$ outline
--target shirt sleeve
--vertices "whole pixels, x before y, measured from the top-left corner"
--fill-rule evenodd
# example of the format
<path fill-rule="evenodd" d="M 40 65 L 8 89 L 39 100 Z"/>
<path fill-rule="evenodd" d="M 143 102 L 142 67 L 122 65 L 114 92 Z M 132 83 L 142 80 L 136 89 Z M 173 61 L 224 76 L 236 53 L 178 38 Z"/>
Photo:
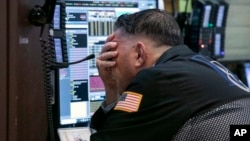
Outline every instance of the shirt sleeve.
<path fill-rule="evenodd" d="M 112 108 L 113 110 L 113 108 L 117 102 L 114 102 L 108 105 L 107 106 L 104 100 L 101 105 L 101 107 L 104 113 L 106 113 L 110 111 Z"/>
<path fill-rule="evenodd" d="M 102 126 L 109 114 L 108 113 L 113 109 L 117 102 L 114 102 L 108 105 L 107 106 L 104 100 L 102 103 L 95 113 L 92 117 L 90 123 L 90 128 L 91 134 L 92 134 L 98 131 Z"/>

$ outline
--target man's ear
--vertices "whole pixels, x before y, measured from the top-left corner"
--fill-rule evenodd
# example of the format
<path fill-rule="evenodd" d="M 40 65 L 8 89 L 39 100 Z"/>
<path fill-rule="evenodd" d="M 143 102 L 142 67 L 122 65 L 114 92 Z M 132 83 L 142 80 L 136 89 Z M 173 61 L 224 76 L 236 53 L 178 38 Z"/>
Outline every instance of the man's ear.
<path fill-rule="evenodd" d="M 145 63 L 146 59 L 146 46 L 143 44 L 145 43 L 139 42 L 136 44 L 135 50 L 137 54 L 136 59 L 135 66 L 141 66 Z"/>

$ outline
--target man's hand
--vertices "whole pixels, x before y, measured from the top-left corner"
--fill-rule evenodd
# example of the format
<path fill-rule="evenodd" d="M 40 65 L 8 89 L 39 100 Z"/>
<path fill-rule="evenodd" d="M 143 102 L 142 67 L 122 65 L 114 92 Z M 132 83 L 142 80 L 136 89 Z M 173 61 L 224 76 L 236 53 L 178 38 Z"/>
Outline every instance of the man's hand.
<path fill-rule="evenodd" d="M 105 104 L 108 105 L 118 100 L 119 94 L 116 82 L 114 78 L 112 78 L 112 74 L 111 69 L 113 67 L 115 67 L 116 63 L 114 58 L 116 58 L 118 54 L 118 53 L 116 50 L 117 46 L 118 46 L 116 42 L 112 42 L 114 36 L 112 33 L 107 39 L 105 44 L 102 49 L 102 50 L 99 55 L 96 59 L 96 62 L 99 74 L 104 84 L 106 92 L 106 97 Z"/>

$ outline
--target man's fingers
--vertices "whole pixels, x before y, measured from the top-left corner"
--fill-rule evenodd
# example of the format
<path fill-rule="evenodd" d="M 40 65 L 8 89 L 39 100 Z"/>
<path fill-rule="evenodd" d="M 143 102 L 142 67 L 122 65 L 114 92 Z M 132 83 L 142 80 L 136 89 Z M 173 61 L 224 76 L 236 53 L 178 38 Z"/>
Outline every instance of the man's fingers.
<path fill-rule="evenodd" d="M 96 63 L 98 68 L 104 70 L 102 69 L 106 70 L 110 70 L 110 68 L 114 67 L 116 63 L 117 62 L 113 61 L 113 58 L 117 57 L 118 52 L 116 51 L 115 51 L 117 47 L 117 43 L 116 42 L 112 42 L 113 38 L 114 38 L 114 34 L 111 34 L 106 40 L 106 42 L 103 47 L 99 55 L 96 59 Z"/>
<path fill-rule="evenodd" d="M 108 51 L 110 52 L 105 52 L 100 54 L 97 58 L 98 59 L 104 61 L 109 61 L 116 57 L 118 53 L 117 51 Z"/>
<path fill-rule="evenodd" d="M 116 63 L 115 61 L 107 61 L 98 60 L 96 61 L 97 65 L 97 66 L 100 70 L 101 68 L 104 69 L 108 70 L 110 68 L 114 67 Z"/>
<path fill-rule="evenodd" d="M 115 50 L 117 46 L 117 43 L 116 42 L 112 42 L 113 38 L 114 38 L 114 34 L 112 34 L 107 37 L 106 42 L 103 47 L 100 53 L 100 54 L 108 51 Z"/>
<path fill-rule="evenodd" d="M 99 55 L 96 59 L 97 66 L 99 66 L 99 68 L 105 68 L 103 69 L 107 68 L 110 68 L 115 66 L 116 62 L 112 60 L 114 59 L 112 58 L 116 58 L 118 54 L 118 52 L 116 51 L 108 51 L 110 52 L 105 52 Z"/>
<path fill-rule="evenodd" d="M 111 41 L 112 39 L 113 41 L 114 35 L 115 34 L 112 34 L 108 36 L 106 40 L 106 43 Z"/>
<path fill-rule="evenodd" d="M 108 51 L 115 50 L 117 46 L 117 43 L 115 42 L 109 42 L 105 44 L 104 45 L 100 53 L 101 54 Z"/>

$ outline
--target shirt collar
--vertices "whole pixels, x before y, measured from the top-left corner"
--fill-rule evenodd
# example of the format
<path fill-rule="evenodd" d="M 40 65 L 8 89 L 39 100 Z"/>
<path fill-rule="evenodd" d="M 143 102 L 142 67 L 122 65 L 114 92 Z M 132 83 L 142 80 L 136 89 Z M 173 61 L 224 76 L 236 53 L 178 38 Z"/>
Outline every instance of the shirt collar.
<path fill-rule="evenodd" d="M 167 61 L 172 59 L 173 58 L 180 56 L 185 56 L 195 54 L 189 47 L 183 44 L 175 46 L 174 46 L 164 52 L 154 65 L 156 65 Z"/>

